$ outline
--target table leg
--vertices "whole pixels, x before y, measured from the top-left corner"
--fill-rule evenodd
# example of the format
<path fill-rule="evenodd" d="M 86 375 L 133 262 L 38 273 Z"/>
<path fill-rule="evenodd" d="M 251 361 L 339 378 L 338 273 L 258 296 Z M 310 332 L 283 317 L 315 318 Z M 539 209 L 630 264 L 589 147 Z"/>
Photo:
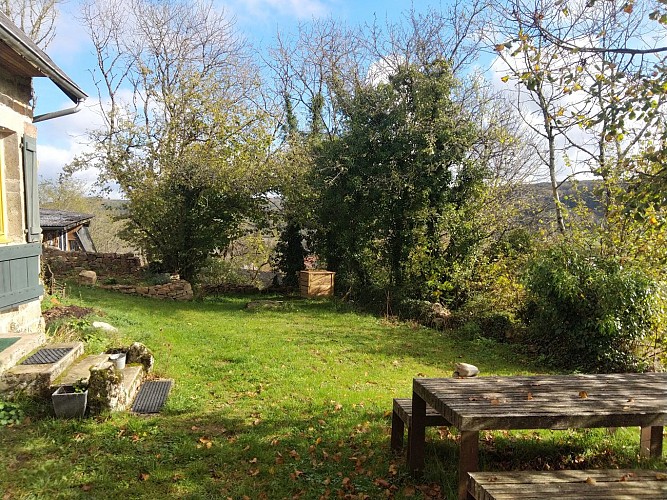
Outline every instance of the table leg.
<path fill-rule="evenodd" d="M 468 500 L 467 490 L 468 478 L 468 472 L 473 472 L 478 471 L 479 465 L 479 431 L 461 431 L 459 467 L 458 500 Z"/>
<path fill-rule="evenodd" d="M 422 473 L 424 462 L 425 432 L 426 414 L 426 404 L 424 400 L 413 391 L 412 402 L 412 418 L 411 425 L 409 429 L 408 450 L 408 465 L 413 475 L 418 475 Z"/>
<path fill-rule="evenodd" d="M 640 448 L 640 458 L 659 458 L 662 456 L 663 434 L 663 426 L 654 426 L 650 427 L 641 427 Z"/>

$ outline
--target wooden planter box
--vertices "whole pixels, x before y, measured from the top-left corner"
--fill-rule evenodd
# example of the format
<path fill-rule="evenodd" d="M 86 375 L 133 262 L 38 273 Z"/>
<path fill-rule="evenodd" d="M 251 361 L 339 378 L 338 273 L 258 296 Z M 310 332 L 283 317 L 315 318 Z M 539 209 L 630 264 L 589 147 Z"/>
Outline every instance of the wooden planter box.
<path fill-rule="evenodd" d="M 334 277 L 335 273 L 328 271 L 311 270 L 307 271 L 301 271 L 299 277 L 299 283 L 300 293 L 302 297 L 322 297 L 333 296 L 334 290 Z"/>

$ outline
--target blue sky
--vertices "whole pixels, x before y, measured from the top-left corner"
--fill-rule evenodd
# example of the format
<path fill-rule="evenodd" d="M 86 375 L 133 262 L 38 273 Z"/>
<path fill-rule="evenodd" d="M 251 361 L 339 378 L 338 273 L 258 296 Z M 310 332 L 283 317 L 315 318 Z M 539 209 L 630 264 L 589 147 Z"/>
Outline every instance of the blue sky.
<path fill-rule="evenodd" d="M 96 91 L 90 71 L 96 66 L 91 45 L 86 34 L 77 18 L 78 4 L 77 0 L 67 0 L 62 5 L 55 38 L 46 50 L 49 55 L 90 97 L 81 112 L 71 116 L 56 119 L 38 124 L 39 142 L 40 177 L 47 179 L 55 178 L 67 162 L 84 147 L 86 130 L 93 127 L 98 119 L 96 115 Z M 298 23 L 318 18 L 332 17 L 354 25 L 388 20 L 399 20 L 410 7 L 418 11 L 426 11 L 429 7 L 439 8 L 444 4 L 439 1 L 373 0 L 228 0 L 216 2 L 216 7 L 221 8 L 236 20 L 237 28 L 253 46 L 264 49 L 273 43 L 277 31 L 286 32 L 294 31 Z M 46 79 L 38 78 L 35 82 L 37 101 L 36 114 L 72 107 L 72 103 Z"/>

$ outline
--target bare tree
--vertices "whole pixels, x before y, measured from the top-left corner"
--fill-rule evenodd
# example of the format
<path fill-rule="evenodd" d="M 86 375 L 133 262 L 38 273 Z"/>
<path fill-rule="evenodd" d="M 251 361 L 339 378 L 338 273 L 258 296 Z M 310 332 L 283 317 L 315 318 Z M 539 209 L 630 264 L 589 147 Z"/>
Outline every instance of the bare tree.
<path fill-rule="evenodd" d="M 55 35 L 55 24 L 58 14 L 58 6 L 64 0 L 0 0 L 0 9 L 39 46 L 45 49 L 53 39 Z"/>

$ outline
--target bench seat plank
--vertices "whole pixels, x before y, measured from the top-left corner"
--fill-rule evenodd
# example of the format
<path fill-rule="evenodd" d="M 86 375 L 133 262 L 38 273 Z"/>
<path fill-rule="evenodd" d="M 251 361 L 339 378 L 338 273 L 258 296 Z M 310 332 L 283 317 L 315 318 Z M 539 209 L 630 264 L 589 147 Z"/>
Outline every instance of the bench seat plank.
<path fill-rule="evenodd" d="M 396 451 L 402 449 L 403 445 L 403 438 L 405 426 L 408 428 L 408 442 L 410 439 L 410 430 L 412 426 L 412 399 L 408 398 L 398 398 L 393 400 L 392 426 L 391 443 L 391 448 Z M 426 426 L 450 426 L 450 423 L 443 416 L 430 406 L 426 407 Z"/>
<path fill-rule="evenodd" d="M 667 498 L 667 473 L 663 471 L 633 470 L 569 470 L 565 471 L 547 471 L 495 472 L 474 472 L 469 474 L 468 493 L 477 500 L 543 500 L 557 498 L 561 500 L 591 500 L 654 499 Z"/>

